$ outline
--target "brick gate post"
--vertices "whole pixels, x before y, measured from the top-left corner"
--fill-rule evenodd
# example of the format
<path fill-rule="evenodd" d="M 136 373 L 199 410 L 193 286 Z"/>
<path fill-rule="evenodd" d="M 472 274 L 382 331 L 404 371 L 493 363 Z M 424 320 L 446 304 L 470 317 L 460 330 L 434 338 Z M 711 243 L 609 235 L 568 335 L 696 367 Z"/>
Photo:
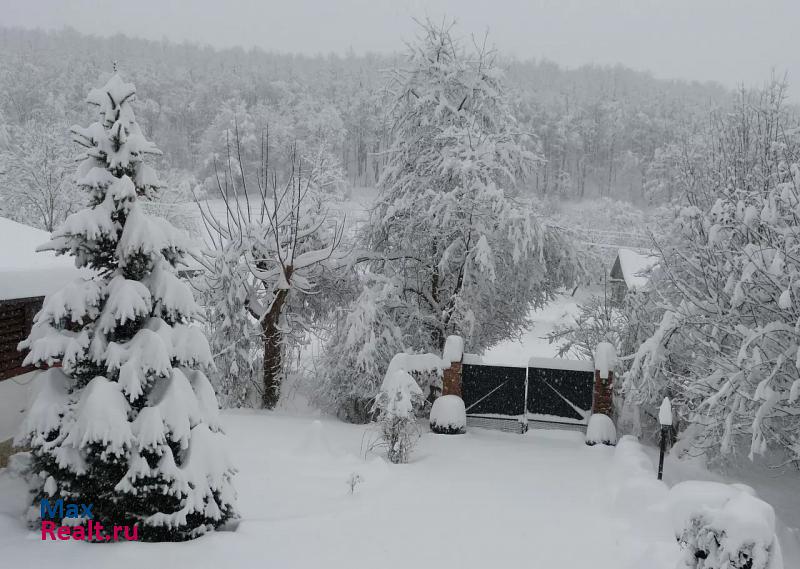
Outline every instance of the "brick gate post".
<path fill-rule="evenodd" d="M 463 351 L 464 344 L 463 339 L 459 336 L 449 336 L 446 341 L 442 357 L 446 365 L 449 363 L 449 367 L 444 369 L 443 374 L 443 380 L 442 395 L 456 395 L 462 398 L 462 373 Z"/>
<path fill-rule="evenodd" d="M 612 418 L 614 409 L 613 400 L 613 391 L 614 373 L 613 369 L 616 363 L 616 352 L 614 346 L 608 343 L 604 342 L 599 344 L 596 349 L 594 358 L 595 368 L 592 411 L 595 414 L 600 413 Z"/>
<path fill-rule="evenodd" d="M 596 414 L 599 413 L 611 417 L 613 412 L 613 385 L 614 375 L 613 371 L 609 371 L 606 378 L 601 377 L 600 370 L 595 369 L 595 373 L 593 397 L 592 413 Z"/>
<path fill-rule="evenodd" d="M 613 394 L 614 368 L 616 364 L 616 352 L 614 346 L 609 343 L 603 342 L 596 347 L 594 358 L 594 366 L 595 370 L 594 377 L 592 412 L 588 422 L 585 441 L 587 445 L 594 445 L 598 444 L 613 445 L 617 442 L 616 429 L 613 420 Z"/>

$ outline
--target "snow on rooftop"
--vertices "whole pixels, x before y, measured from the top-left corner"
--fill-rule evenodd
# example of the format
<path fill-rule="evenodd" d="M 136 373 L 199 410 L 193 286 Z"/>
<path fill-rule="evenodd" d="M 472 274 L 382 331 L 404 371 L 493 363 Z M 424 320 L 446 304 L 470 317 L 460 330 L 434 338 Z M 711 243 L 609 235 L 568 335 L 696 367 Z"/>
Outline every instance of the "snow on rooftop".
<path fill-rule="evenodd" d="M 622 273 L 628 289 L 635 290 L 643 288 L 647 283 L 649 279 L 645 273 L 654 267 L 658 263 L 659 257 L 652 255 L 644 255 L 629 249 L 618 249 L 618 256 Z"/>
<path fill-rule="evenodd" d="M 66 283 L 89 272 L 76 269 L 73 257 L 57 256 L 52 251 L 36 252 L 36 248 L 50 240 L 50 234 L 45 231 L 16 222 L 0 216 L 0 300 L 41 296 L 54 292 Z"/>

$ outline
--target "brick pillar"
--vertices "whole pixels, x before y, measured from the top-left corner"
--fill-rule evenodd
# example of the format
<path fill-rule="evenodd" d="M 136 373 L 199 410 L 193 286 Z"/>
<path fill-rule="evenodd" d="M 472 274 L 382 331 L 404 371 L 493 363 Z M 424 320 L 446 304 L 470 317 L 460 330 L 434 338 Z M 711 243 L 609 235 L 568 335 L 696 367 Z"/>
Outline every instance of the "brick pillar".
<path fill-rule="evenodd" d="M 601 378 L 600 371 L 596 369 L 595 372 L 593 398 L 592 412 L 596 414 L 599 413 L 604 414 L 613 418 L 613 386 L 614 372 L 609 369 L 607 378 Z"/>
<path fill-rule="evenodd" d="M 461 384 L 462 368 L 462 362 L 451 362 L 450 367 L 444 370 L 443 375 L 443 386 L 442 395 L 456 395 L 460 397 L 462 396 Z"/>

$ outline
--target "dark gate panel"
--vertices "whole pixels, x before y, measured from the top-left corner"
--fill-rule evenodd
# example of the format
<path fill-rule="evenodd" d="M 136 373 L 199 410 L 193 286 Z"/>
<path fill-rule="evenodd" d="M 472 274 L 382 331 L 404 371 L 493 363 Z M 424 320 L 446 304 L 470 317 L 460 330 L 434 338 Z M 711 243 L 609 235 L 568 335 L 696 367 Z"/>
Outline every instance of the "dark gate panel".
<path fill-rule="evenodd" d="M 468 414 L 493 414 L 514 416 L 524 414 L 526 372 L 526 368 L 498 366 L 464 364 L 462 370 L 462 396 Z"/>
<path fill-rule="evenodd" d="M 528 369 L 528 383 L 527 410 L 529 414 L 544 415 L 582 422 L 588 415 L 592 406 L 594 375 L 593 371 L 561 369 L 552 369 L 532 367 Z"/>

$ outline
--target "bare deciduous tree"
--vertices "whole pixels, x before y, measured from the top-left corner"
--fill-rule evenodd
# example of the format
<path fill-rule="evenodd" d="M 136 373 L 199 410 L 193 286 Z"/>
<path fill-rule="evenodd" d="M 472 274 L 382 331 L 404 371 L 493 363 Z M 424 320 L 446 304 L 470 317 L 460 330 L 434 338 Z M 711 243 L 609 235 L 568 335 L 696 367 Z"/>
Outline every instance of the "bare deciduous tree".
<path fill-rule="evenodd" d="M 221 198 L 221 207 L 215 208 L 211 202 L 200 203 L 203 220 L 212 242 L 205 263 L 213 286 L 217 262 L 224 257 L 237 259 L 234 285 L 242 288 L 246 310 L 259 322 L 263 344 L 263 383 L 257 388 L 264 408 L 274 408 L 278 401 L 287 365 L 285 356 L 287 340 L 306 328 L 307 316 L 312 303 L 304 301 L 290 307 L 293 295 L 311 297 L 324 288 L 324 283 L 339 266 L 336 253 L 341 243 L 343 225 L 330 216 L 317 189 L 313 165 L 305 165 L 294 147 L 290 149 L 289 169 L 282 178 L 269 165 L 270 150 L 268 132 L 261 138 L 261 164 L 257 175 L 252 176 L 246 170 L 241 159 L 242 151 L 238 130 L 227 144 L 227 155 L 224 167 L 215 166 L 217 188 Z M 254 184 L 257 192 L 249 191 Z"/>

